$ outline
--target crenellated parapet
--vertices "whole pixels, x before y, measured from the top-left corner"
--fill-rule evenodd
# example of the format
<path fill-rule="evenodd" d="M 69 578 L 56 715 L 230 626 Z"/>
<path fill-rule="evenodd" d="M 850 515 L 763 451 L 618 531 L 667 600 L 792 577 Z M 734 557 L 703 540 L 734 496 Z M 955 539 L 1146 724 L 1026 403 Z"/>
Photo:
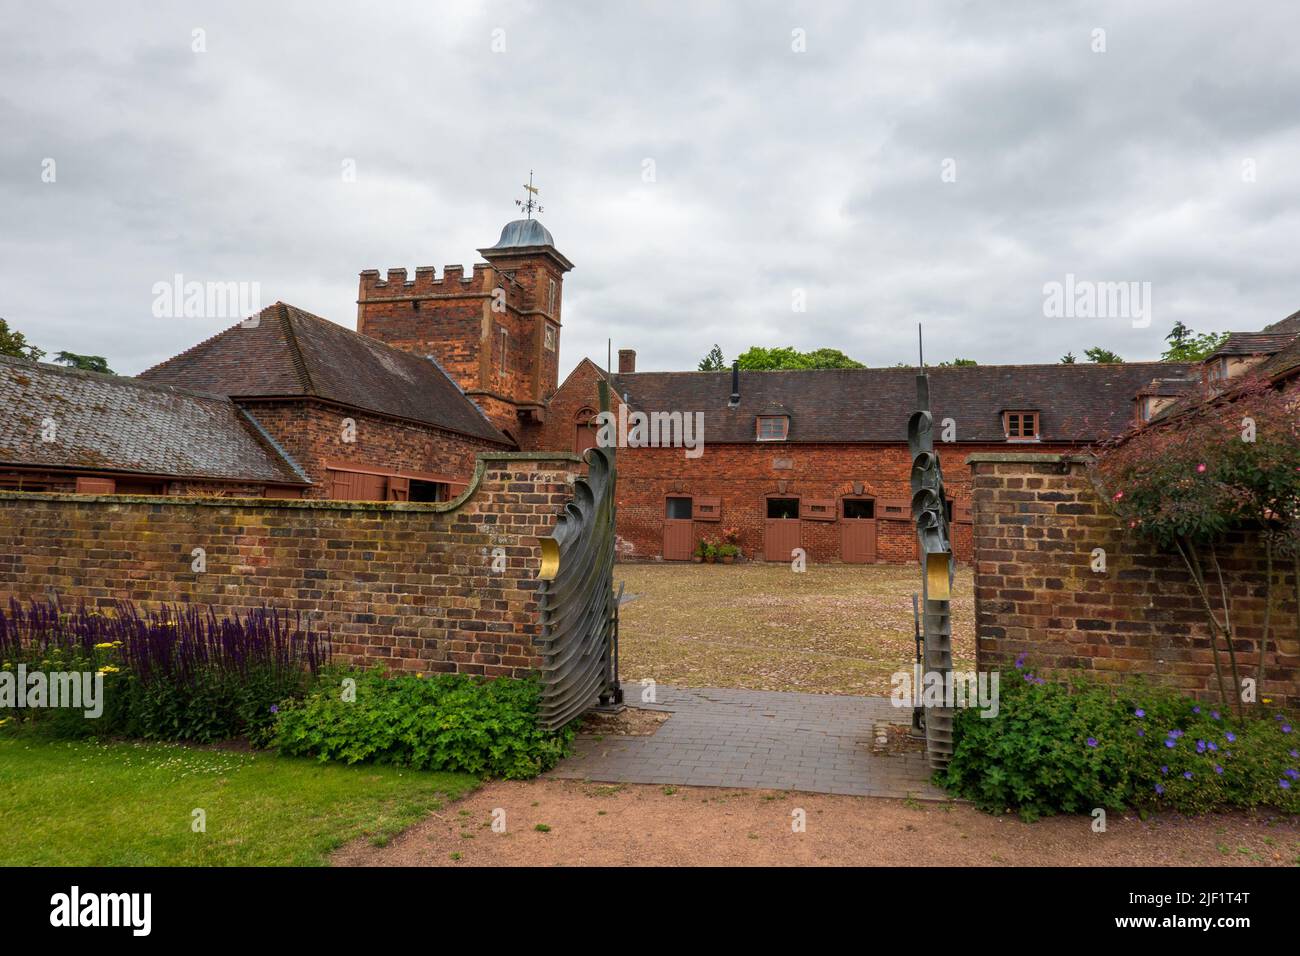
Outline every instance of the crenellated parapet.
<path fill-rule="evenodd" d="M 460 264 L 443 266 L 441 278 L 433 266 L 416 267 L 414 279 L 409 278 L 406 268 L 389 268 L 385 276 L 375 269 L 360 272 L 359 300 L 390 298 L 419 298 L 443 295 L 489 294 L 495 282 L 496 271 L 490 264 L 480 263 L 473 266 L 469 275 L 465 275 L 465 267 Z"/>

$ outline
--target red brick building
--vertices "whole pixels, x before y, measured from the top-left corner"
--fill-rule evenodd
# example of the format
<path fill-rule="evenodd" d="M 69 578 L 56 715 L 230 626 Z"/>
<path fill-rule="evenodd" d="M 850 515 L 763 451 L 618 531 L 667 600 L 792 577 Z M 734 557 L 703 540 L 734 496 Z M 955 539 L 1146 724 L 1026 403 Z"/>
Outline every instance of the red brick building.
<path fill-rule="evenodd" d="M 359 500 L 446 501 L 463 491 L 473 473 L 478 453 L 515 450 L 515 443 L 495 427 L 432 356 L 394 348 L 281 302 L 140 375 L 141 380 L 229 396 L 311 480 L 304 496 Z"/>
<path fill-rule="evenodd" d="M 911 561 L 916 547 L 910 507 L 911 456 L 906 443 L 906 423 L 915 406 L 915 369 L 866 369 L 742 372 L 637 372 L 633 353 L 620 352 L 620 372 L 606 376 L 620 403 L 645 414 L 700 413 L 704 451 L 695 458 L 676 447 L 632 447 L 619 450 L 619 530 L 623 557 L 689 561 L 699 540 L 720 541 L 728 531 L 748 557 L 789 562 L 793 549 L 802 548 L 810 561 Z M 1157 377 L 1187 376 L 1195 367 L 1168 363 L 947 367 L 929 369 L 932 407 L 958 557 L 970 557 L 970 479 L 963 460 L 973 452 L 1007 451 L 1058 454 L 1077 450 L 1132 426 L 1137 392 Z M 552 401 L 547 441 L 560 442 L 567 422 L 575 449 L 595 439 L 583 422 L 595 405 L 595 381 L 606 373 L 586 362 L 569 377 Z"/>
<path fill-rule="evenodd" d="M 698 541 L 734 537 L 748 558 L 788 561 L 795 547 L 815 561 L 905 561 L 914 556 L 906 425 L 915 403 L 914 368 L 752 372 L 638 372 L 634 350 L 621 350 L 616 374 L 583 359 L 561 383 L 559 358 L 564 277 L 573 267 L 538 220 L 524 219 L 506 225 L 497 244 L 479 250 L 486 262 L 471 266 L 424 267 L 360 273 L 356 332 L 280 302 L 132 380 L 17 362 L 1 368 L 39 368 L 44 396 L 23 390 L 11 373 L 8 393 L 25 409 L 25 438 L 0 447 L 0 482 L 67 491 L 83 479 L 112 477 L 118 490 L 149 488 L 171 493 L 255 494 L 374 500 L 446 500 L 466 487 L 479 454 L 495 451 L 582 451 L 597 441 L 598 382 L 609 383 L 615 414 L 679 426 L 699 421 L 701 447 L 624 447 L 619 453 L 619 535 L 623 558 L 689 560 Z M 1236 333 L 1207 362 L 949 367 L 930 368 L 932 405 L 959 558 L 970 556 L 970 480 L 963 461 L 970 453 L 1004 452 L 1071 453 L 1164 413 L 1249 370 L 1292 382 L 1300 368 L 1299 313 L 1259 333 Z M 92 461 L 93 444 L 115 447 L 102 432 L 86 431 L 87 445 L 62 457 L 31 444 L 41 409 L 58 400 L 90 419 L 102 392 L 125 407 L 147 395 L 149 414 L 169 422 L 147 434 L 160 454 L 136 462 L 129 446 Z M 186 464 L 183 452 L 212 443 L 231 450 L 224 466 Z M 219 442 L 202 430 L 218 418 L 225 422 Z M 185 413 L 158 410 L 163 394 Z M 70 382 L 98 382 L 91 391 Z"/>

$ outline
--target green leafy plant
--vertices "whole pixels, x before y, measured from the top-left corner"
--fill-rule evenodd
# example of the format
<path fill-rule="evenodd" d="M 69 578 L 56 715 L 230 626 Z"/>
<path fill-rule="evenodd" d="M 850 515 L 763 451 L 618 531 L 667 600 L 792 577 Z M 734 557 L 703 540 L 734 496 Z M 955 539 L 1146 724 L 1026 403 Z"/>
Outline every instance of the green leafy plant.
<path fill-rule="evenodd" d="M 1189 813 L 1270 805 L 1290 812 L 1300 811 L 1300 738 L 1285 713 L 1237 721 L 1228 713 L 1161 689 L 1140 685 L 1113 688 L 1078 679 L 1071 683 L 1050 682 L 1025 667 L 1023 655 L 1010 679 L 1002 681 L 998 716 L 987 719 L 974 709 L 959 709 L 955 722 L 955 750 L 949 766 L 937 775 L 938 784 L 989 812 L 1015 811 L 1028 820 L 1056 812 L 1087 813 L 1094 808 L 1172 809 Z"/>
<path fill-rule="evenodd" d="M 274 741 L 281 753 L 351 763 L 376 762 L 427 770 L 455 771 L 512 779 L 531 778 L 551 768 L 565 753 L 574 733 L 569 727 L 553 733 L 539 727 L 540 684 L 536 679 L 484 679 L 467 675 L 441 674 L 430 677 L 403 675 L 388 678 L 380 671 L 337 670 L 323 677 L 315 689 L 302 700 L 286 702 L 279 710 Z M 345 677 L 356 681 L 355 700 L 346 700 L 341 688 Z"/>

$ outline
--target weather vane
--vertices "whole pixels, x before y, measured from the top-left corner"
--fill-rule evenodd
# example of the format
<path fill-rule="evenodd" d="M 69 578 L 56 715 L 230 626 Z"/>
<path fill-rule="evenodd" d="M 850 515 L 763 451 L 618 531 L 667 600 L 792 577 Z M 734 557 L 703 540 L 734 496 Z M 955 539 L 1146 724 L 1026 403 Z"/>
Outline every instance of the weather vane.
<path fill-rule="evenodd" d="M 523 186 L 527 191 L 526 200 L 515 200 L 517 206 L 526 211 L 527 218 L 531 219 L 532 212 L 535 210 L 540 213 L 544 211 L 539 201 L 533 197 L 539 194 L 539 187 L 533 186 L 533 171 L 530 169 L 530 175 L 529 182 Z"/>

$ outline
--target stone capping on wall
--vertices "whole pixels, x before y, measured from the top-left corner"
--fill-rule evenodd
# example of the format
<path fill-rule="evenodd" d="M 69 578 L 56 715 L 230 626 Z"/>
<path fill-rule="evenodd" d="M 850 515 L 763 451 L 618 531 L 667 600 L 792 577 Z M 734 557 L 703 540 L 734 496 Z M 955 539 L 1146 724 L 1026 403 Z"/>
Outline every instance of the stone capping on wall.
<path fill-rule="evenodd" d="M 464 491 L 456 498 L 446 502 L 345 501 L 325 499 L 286 499 L 255 497 L 231 497 L 172 495 L 108 495 L 0 490 L 0 500 L 43 501 L 71 500 L 111 504 L 142 504 L 283 509 L 362 511 L 386 511 L 440 513 L 458 510 L 475 494 L 490 463 L 500 461 L 559 461 L 583 463 L 581 456 L 571 452 L 496 452 L 477 455 L 474 474 Z"/>

